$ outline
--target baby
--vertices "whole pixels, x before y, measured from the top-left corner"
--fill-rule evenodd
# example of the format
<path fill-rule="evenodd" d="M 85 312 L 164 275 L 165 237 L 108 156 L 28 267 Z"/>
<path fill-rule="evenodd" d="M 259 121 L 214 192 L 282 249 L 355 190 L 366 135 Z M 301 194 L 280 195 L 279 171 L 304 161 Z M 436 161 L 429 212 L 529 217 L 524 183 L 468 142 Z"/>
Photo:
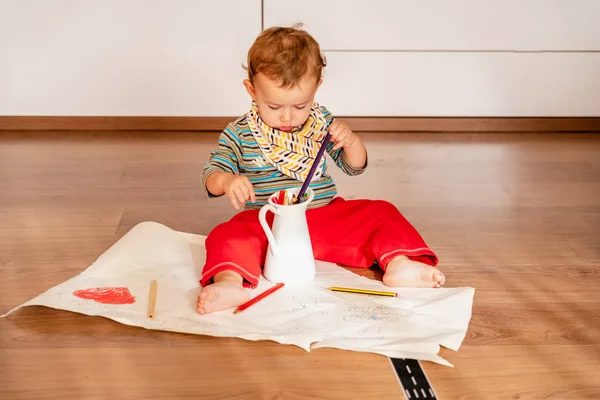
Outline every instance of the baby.
<path fill-rule="evenodd" d="M 296 27 L 274 27 L 261 32 L 249 50 L 247 62 L 248 77 L 243 83 L 252 100 L 250 111 L 227 126 L 220 136 L 217 149 L 211 154 L 202 174 L 203 184 L 209 197 L 226 195 L 237 210 L 245 209 L 212 230 L 206 240 L 206 259 L 200 283 L 204 287 L 197 299 L 197 312 L 204 314 L 235 307 L 250 299 L 246 288 L 256 288 L 266 255 L 268 242 L 258 218 L 259 210 L 273 193 L 302 186 L 326 134 L 331 135 L 325 151 L 344 173 L 353 176 L 361 174 L 367 167 L 367 151 L 361 139 L 345 124 L 334 119 L 329 111 L 314 101 L 326 62 L 318 44 L 310 34 Z M 383 281 L 386 286 L 438 288 L 444 284 L 446 278 L 436 267 L 438 259 L 416 230 L 391 203 L 379 200 L 346 200 L 338 196 L 334 181 L 326 172 L 325 156 L 309 185 L 315 198 L 309 203 L 306 214 L 315 259 L 353 267 L 368 268 L 376 264 L 384 271 Z"/>

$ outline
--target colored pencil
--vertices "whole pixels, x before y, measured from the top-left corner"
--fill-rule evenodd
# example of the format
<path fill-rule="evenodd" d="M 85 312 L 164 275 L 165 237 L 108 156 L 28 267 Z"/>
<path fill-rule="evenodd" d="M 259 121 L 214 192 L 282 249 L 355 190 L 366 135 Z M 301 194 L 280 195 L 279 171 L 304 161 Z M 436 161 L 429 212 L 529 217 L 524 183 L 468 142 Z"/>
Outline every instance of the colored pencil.
<path fill-rule="evenodd" d="M 155 279 L 151 281 L 150 293 L 149 295 L 148 314 L 148 318 L 153 319 L 155 316 L 155 308 L 157 293 L 157 282 Z"/>
<path fill-rule="evenodd" d="M 252 305 L 263 299 L 278 290 L 285 285 L 281 282 L 252 299 L 245 303 L 237 307 L 238 308 L 234 311 L 234 315 L 246 309 Z"/>
<path fill-rule="evenodd" d="M 280 190 L 278 202 L 278 204 L 283 205 L 284 205 L 285 197 L 285 193 L 287 193 L 283 190 Z"/>
<path fill-rule="evenodd" d="M 333 291 L 345 292 L 349 293 L 366 294 L 384 296 L 394 297 L 398 297 L 398 294 L 395 292 L 383 291 L 379 291 L 360 289 L 353 288 L 337 287 L 330 287 L 329 289 Z"/>
<path fill-rule="evenodd" d="M 299 203 L 303 202 L 305 200 L 304 195 L 310 183 L 315 172 L 319 165 L 321 159 L 325 150 L 330 139 L 330 133 L 328 132 L 325 137 L 317 155 L 306 179 L 297 195 Z"/>

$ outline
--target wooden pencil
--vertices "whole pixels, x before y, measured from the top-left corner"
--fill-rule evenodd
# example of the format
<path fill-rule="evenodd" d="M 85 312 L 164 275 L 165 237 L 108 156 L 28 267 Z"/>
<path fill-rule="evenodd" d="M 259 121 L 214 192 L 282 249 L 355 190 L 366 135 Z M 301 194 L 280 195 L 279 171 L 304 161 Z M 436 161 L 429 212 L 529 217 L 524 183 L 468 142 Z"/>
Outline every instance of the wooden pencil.
<path fill-rule="evenodd" d="M 304 195 L 307 190 L 309 185 L 322 157 L 328 143 L 330 139 L 330 133 L 328 132 L 325 136 L 315 159 L 307 177 L 300 190 L 298 193 L 298 200 L 301 204 L 301 202 L 305 201 Z"/>
<path fill-rule="evenodd" d="M 398 297 L 398 294 L 396 292 L 382 291 L 378 291 L 362 289 L 351 288 L 339 287 L 330 287 L 329 289 L 333 291 L 336 291 L 349 293 L 366 294 L 384 296 L 394 297 Z"/>
<path fill-rule="evenodd" d="M 149 295 L 148 314 L 148 318 L 153 319 L 155 316 L 155 310 L 157 294 L 157 283 L 156 279 L 155 279 L 151 281 L 150 293 Z"/>
<path fill-rule="evenodd" d="M 285 285 L 281 282 L 252 299 L 245 303 L 239 306 L 238 307 L 234 312 L 234 314 L 236 314 L 244 310 L 273 293 L 278 290 Z"/>
<path fill-rule="evenodd" d="M 280 189 L 279 196 L 277 203 L 281 205 L 284 205 L 285 201 L 285 191 Z"/>

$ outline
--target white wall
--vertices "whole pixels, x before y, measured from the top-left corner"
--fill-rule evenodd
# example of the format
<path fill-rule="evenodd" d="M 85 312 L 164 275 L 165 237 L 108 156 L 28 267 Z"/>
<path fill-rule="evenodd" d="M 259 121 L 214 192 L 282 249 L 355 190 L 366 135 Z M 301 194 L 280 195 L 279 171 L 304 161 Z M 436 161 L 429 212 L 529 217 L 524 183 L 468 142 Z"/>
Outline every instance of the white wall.
<path fill-rule="evenodd" d="M 25 0 L 0 0 L 0 115 L 163 115 L 232 116 L 245 112 L 249 106 L 249 99 L 242 85 L 245 73 L 241 65 L 245 62 L 247 51 L 261 28 L 260 0 Z"/>
<path fill-rule="evenodd" d="M 600 0 L 264 0 L 264 27 L 302 21 L 322 45 L 328 59 L 325 80 L 317 99 L 337 115 L 354 116 L 600 116 Z M 246 111 L 250 101 L 241 84 L 246 72 L 242 68 L 249 46 L 261 29 L 261 0 L 0 0 L 0 115 L 101 115 L 236 116 Z"/>

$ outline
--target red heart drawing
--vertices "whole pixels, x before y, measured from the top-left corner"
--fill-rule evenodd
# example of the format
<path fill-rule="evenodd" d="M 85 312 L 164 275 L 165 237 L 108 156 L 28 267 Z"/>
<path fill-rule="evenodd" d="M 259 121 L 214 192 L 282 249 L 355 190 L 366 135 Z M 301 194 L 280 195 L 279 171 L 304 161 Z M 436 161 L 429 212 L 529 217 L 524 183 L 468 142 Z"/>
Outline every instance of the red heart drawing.
<path fill-rule="evenodd" d="M 135 303 L 135 298 L 130 293 L 127 287 L 102 287 L 100 288 L 91 288 L 83 290 L 78 290 L 72 293 L 76 296 L 85 299 L 95 300 L 96 302 L 104 304 L 130 304 Z"/>

